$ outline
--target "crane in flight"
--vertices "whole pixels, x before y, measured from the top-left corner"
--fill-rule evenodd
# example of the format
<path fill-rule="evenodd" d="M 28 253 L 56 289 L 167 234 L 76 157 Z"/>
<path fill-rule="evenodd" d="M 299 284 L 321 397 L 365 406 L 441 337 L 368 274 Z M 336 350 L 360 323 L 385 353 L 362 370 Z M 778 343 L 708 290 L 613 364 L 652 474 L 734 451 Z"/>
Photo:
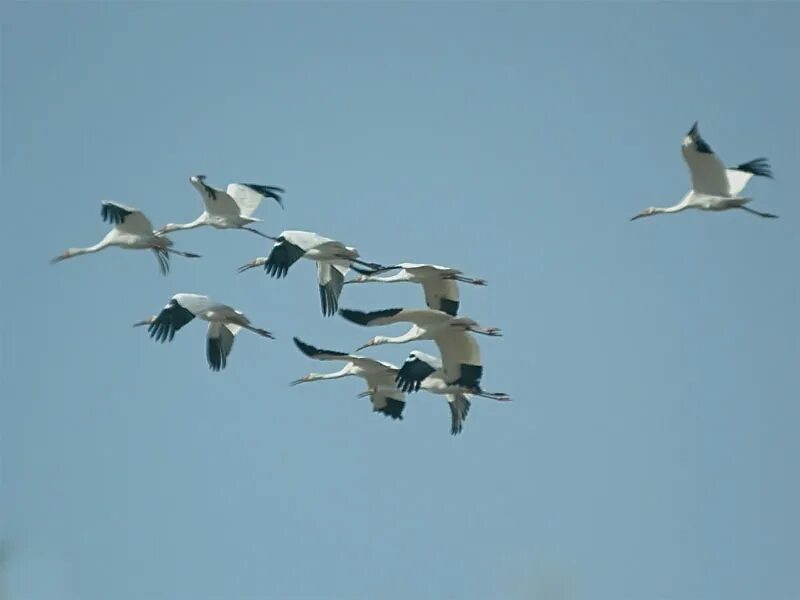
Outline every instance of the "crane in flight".
<path fill-rule="evenodd" d="M 407 367 L 410 360 L 401 369 L 390 363 L 343 352 L 319 349 L 294 337 L 295 343 L 302 353 L 311 358 L 323 361 L 343 361 L 347 364 L 339 371 L 326 374 L 310 373 L 300 379 L 293 381 L 292 385 L 313 381 L 335 379 L 351 376 L 360 377 L 366 381 L 368 389 L 357 397 L 370 397 L 373 405 L 373 411 L 380 412 L 395 419 L 402 419 L 402 412 L 405 406 L 405 392 L 398 389 L 398 378 L 403 369 L 415 368 L 420 371 L 419 367 Z M 446 384 L 440 362 L 438 367 L 431 369 L 417 387 L 435 394 L 445 396 L 451 413 L 451 434 L 456 435 L 462 431 L 464 421 L 470 408 L 470 400 L 473 390 L 466 391 L 458 386 L 450 386 Z M 497 400 L 509 400 L 506 394 L 496 394 L 480 391 L 480 396 Z M 420 356 L 419 360 L 427 360 L 429 365 L 437 365 L 437 359 L 423 353 L 415 353 Z"/>
<path fill-rule="evenodd" d="M 400 263 L 395 266 L 401 270 L 397 273 L 387 277 L 382 277 L 372 274 L 362 274 L 355 278 L 344 282 L 345 284 L 375 282 L 384 283 L 411 282 L 421 284 L 425 295 L 426 304 L 430 309 L 442 311 L 452 316 L 456 316 L 459 308 L 459 291 L 457 282 L 467 283 L 478 286 L 484 286 L 488 283 L 483 279 L 465 277 L 461 271 L 447 267 L 429 264 Z"/>
<path fill-rule="evenodd" d="M 190 178 L 190 183 L 199 192 L 206 210 L 194 221 L 183 224 L 168 223 L 158 233 L 168 233 L 173 231 L 191 229 L 203 226 L 209 226 L 219 229 L 243 229 L 257 234 L 263 237 L 267 237 L 261 232 L 249 225 L 262 220 L 251 216 L 258 207 L 264 198 L 272 198 L 283 208 L 282 198 L 280 194 L 285 192 L 282 188 L 258 184 L 244 183 L 230 183 L 225 190 L 218 189 L 206 184 L 206 175 L 195 175 Z"/>
<path fill-rule="evenodd" d="M 739 209 L 764 218 L 778 218 L 774 214 L 757 211 L 746 206 L 753 198 L 740 196 L 747 184 L 753 176 L 769 178 L 773 177 L 770 165 L 766 158 L 758 158 L 734 167 L 726 167 L 699 133 L 698 123 L 696 121 L 682 142 L 682 153 L 690 172 L 692 188 L 677 205 L 665 208 L 650 207 L 630 219 L 633 220 L 658 214 L 667 214 L 680 212 L 689 209 L 696 209 L 710 211 L 720 211 L 732 209 Z"/>
<path fill-rule="evenodd" d="M 413 309 L 394 308 L 369 312 L 365 312 L 347 309 L 340 309 L 339 314 L 348 321 L 364 326 L 376 326 L 404 322 L 412 323 L 412 327 L 406 334 L 396 337 L 375 336 L 357 350 L 383 344 L 400 344 L 418 340 L 433 340 L 439 349 L 443 364 L 443 371 L 447 384 L 480 391 L 480 381 L 483 371 L 479 347 L 471 333 L 477 333 L 489 336 L 501 336 L 500 329 L 492 327 L 482 327 L 475 321 L 466 317 L 454 317 L 441 311 L 426 309 Z M 419 384 L 423 378 L 418 377 L 412 380 Z"/>
<path fill-rule="evenodd" d="M 53 264 L 80 255 L 98 252 L 107 248 L 115 246 L 125 249 L 147 249 L 152 250 L 157 258 L 160 270 L 163 275 L 168 274 L 170 263 L 170 253 L 191 258 L 200 258 L 199 254 L 176 250 L 172 248 L 173 242 L 167 237 L 153 230 L 151 222 L 140 210 L 119 203 L 104 201 L 101 205 L 101 216 L 104 222 L 112 223 L 113 227 L 100 242 L 92 246 L 83 248 L 71 248 L 51 260 Z"/>
<path fill-rule="evenodd" d="M 236 334 L 243 328 L 264 337 L 275 339 L 270 332 L 253 326 L 248 318 L 241 312 L 227 305 L 215 302 L 206 296 L 190 293 L 179 293 L 174 295 L 159 313 L 134 324 L 134 327 L 147 325 L 150 337 L 159 342 L 172 341 L 176 332 L 197 317 L 208 322 L 206 351 L 209 368 L 213 371 L 220 371 L 226 367 Z"/>
<path fill-rule="evenodd" d="M 390 269 L 377 264 L 362 261 L 356 248 L 345 245 L 339 241 L 324 237 L 312 232 L 288 230 L 276 237 L 265 236 L 275 241 L 269 256 L 256 258 L 237 269 L 240 273 L 255 267 L 263 266 L 266 273 L 274 278 L 281 278 L 286 276 L 290 267 L 302 257 L 317 263 L 317 278 L 323 316 L 333 316 L 338 308 L 338 303 L 344 284 L 344 279 L 350 268 L 363 272 L 367 272 L 353 267 L 353 263 L 365 266 L 373 273 Z"/>

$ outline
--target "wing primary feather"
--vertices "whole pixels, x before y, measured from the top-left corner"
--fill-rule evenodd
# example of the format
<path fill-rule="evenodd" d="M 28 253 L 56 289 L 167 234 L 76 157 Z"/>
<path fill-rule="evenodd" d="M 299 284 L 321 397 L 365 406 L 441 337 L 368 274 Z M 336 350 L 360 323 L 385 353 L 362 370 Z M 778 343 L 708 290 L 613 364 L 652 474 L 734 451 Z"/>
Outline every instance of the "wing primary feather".
<path fill-rule="evenodd" d="M 315 347 L 302 341 L 298 338 L 294 336 L 293 340 L 295 344 L 302 353 L 311 358 L 316 358 L 317 356 L 326 354 L 329 355 L 345 357 L 349 356 L 347 353 L 329 350 L 321 349 Z"/>
<path fill-rule="evenodd" d="M 101 216 L 103 221 L 117 225 L 123 223 L 126 217 L 134 212 L 124 208 L 116 204 L 108 202 L 103 202 L 101 206 Z"/>
<path fill-rule="evenodd" d="M 773 174 L 768 159 L 762 157 L 740 164 L 732 169 L 749 173 L 755 176 L 759 176 L 769 178 L 773 178 Z"/>
<path fill-rule="evenodd" d="M 340 309 L 339 314 L 347 320 L 360 325 L 368 326 L 374 321 L 378 319 L 391 317 L 396 315 L 401 312 L 404 308 L 391 308 L 369 312 L 347 309 Z"/>

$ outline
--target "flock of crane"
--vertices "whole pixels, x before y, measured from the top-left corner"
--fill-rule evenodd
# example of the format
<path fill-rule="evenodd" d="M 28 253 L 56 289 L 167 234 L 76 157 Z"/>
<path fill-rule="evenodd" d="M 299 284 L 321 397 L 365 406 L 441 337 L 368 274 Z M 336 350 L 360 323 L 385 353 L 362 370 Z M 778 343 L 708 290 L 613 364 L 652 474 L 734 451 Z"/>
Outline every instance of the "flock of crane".
<path fill-rule="evenodd" d="M 168 274 L 171 254 L 198 259 L 198 254 L 174 249 L 167 233 L 204 226 L 220 229 L 243 229 L 275 241 L 268 257 L 257 258 L 239 268 L 240 272 L 260 266 L 273 278 L 284 278 L 293 264 L 303 257 L 315 262 L 323 316 L 339 314 L 349 322 L 368 327 L 410 322 L 411 327 L 404 335 L 393 337 L 375 336 L 357 350 L 384 344 L 398 344 L 431 339 L 439 349 L 440 358 L 414 349 L 402 366 L 356 354 L 321 349 L 294 337 L 294 343 L 303 354 L 315 360 L 345 362 L 343 369 L 327 374 L 311 373 L 291 384 L 354 376 L 364 379 L 368 389 L 358 397 L 370 397 L 373 410 L 393 419 L 402 419 L 407 394 L 423 390 L 446 397 L 451 414 L 451 434 L 460 434 L 473 396 L 503 401 L 510 400 L 508 394 L 484 391 L 481 385 L 483 369 L 479 348 L 473 334 L 500 336 L 500 329 L 482 326 L 470 318 L 459 316 L 459 282 L 484 287 L 486 280 L 470 278 L 457 269 L 430 264 L 401 263 L 389 266 L 363 261 L 355 248 L 308 231 L 285 231 L 273 238 L 250 226 L 262 220 L 251 216 L 264 199 L 273 199 L 282 207 L 283 188 L 258 184 L 230 183 L 224 191 L 208 185 L 203 174 L 190 177 L 190 183 L 202 197 L 206 210 L 195 220 L 185 224 L 168 224 L 158 231 L 140 210 L 114 202 L 102 202 L 101 217 L 114 226 L 100 242 L 88 248 L 70 248 L 51 262 L 114 247 L 153 250 L 162 274 Z M 683 140 L 682 153 L 690 172 L 692 188 L 678 204 L 667 208 L 650 207 L 630 220 L 663 213 L 676 213 L 690 208 L 711 211 L 738 209 L 766 218 L 776 218 L 773 214 L 757 211 L 746 206 L 753 198 L 740 196 L 752 176 L 773 177 L 767 159 L 761 158 L 727 168 L 701 136 L 696 122 Z M 271 332 L 254 326 L 242 312 L 198 294 L 176 293 L 159 313 L 135 324 L 146 328 L 152 338 L 161 342 L 172 340 L 176 332 L 196 317 L 208 322 L 206 349 L 208 365 L 214 372 L 225 368 L 236 335 L 242 328 L 271 339 Z M 344 284 L 412 282 L 422 285 L 427 308 L 393 308 L 367 312 L 338 308 Z M 351 280 L 344 279 L 351 269 L 359 274 Z M 398 271 L 389 277 L 378 274 L 390 271 Z"/>

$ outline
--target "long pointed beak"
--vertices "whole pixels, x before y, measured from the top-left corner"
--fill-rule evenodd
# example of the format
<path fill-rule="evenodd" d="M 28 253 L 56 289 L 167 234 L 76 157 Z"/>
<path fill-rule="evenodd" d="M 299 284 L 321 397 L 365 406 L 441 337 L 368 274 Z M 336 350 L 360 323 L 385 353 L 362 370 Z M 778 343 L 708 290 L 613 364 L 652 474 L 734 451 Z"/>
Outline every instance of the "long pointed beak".
<path fill-rule="evenodd" d="M 309 381 L 308 380 L 304 378 L 301 378 L 290 382 L 290 386 L 295 386 L 303 383 L 307 381 Z"/>
<path fill-rule="evenodd" d="M 648 216 L 648 214 L 646 213 L 640 213 L 634 216 L 635 217 L 630 218 L 630 221 L 633 221 L 643 217 Z"/>
<path fill-rule="evenodd" d="M 135 327 L 147 325 L 151 324 L 155 319 L 155 316 L 151 316 L 146 319 L 139 322 L 133 324 L 133 327 Z"/>
<path fill-rule="evenodd" d="M 357 352 L 372 346 L 374 344 L 368 343 L 365 344 L 359 347 L 354 351 Z"/>

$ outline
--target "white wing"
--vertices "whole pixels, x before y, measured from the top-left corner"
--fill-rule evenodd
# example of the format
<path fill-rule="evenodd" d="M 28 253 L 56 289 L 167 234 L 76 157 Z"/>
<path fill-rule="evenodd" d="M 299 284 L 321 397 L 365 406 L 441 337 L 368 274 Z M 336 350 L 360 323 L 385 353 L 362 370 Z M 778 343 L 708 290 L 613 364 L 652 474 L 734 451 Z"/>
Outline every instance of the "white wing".
<path fill-rule="evenodd" d="M 682 146 L 682 154 L 690 170 L 692 189 L 697 193 L 724 197 L 729 196 L 729 187 L 724 164 L 700 135 L 696 122 L 684 140 Z"/>
<path fill-rule="evenodd" d="M 441 311 L 436 310 L 393 308 L 368 312 L 346 309 L 340 309 L 339 314 L 345 319 L 360 325 L 369 326 L 376 326 L 404 322 L 409 322 L 419 326 L 427 326 L 439 323 L 443 323 L 450 320 L 451 316 Z"/>
<path fill-rule="evenodd" d="M 726 170 L 726 175 L 728 180 L 730 193 L 733 197 L 741 194 L 747 184 L 753 176 L 759 176 L 769 178 L 773 177 L 771 167 L 767 159 L 762 157 L 741 164 Z"/>
<path fill-rule="evenodd" d="M 435 334 L 434 340 L 439 348 L 442 357 L 443 369 L 448 384 L 457 384 L 469 387 L 478 385 L 482 372 L 481 360 L 479 347 L 472 334 L 466 331 L 458 329 L 447 328 Z"/>
<path fill-rule="evenodd" d="M 258 207 L 263 200 L 263 196 L 247 186 L 237 183 L 232 183 L 227 186 L 227 195 L 232 198 L 238 207 L 241 216 L 250 217 Z"/>
<path fill-rule="evenodd" d="M 399 390 L 389 387 L 375 388 L 371 386 L 374 390 L 369 394 L 373 407 L 373 411 L 381 413 L 396 420 L 402 420 L 402 413 L 405 407 L 405 394 Z"/>
<path fill-rule="evenodd" d="M 282 237 L 290 243 L 295 245 L 306 251 L 326 243 L 335 241 L 312 232 L 292 230 L 286 230 L 288 231 L 283 231 L 279 237 Z"/>
<path fill-rule="evenodd" d="M 178 293 L 173 296 L 172 299 L 185 308 L 194 314 L 197 315 L 207 310 L 216 304 L 209 297 L 201 295 L 189 293 Z"/>
<path fill-rule="evenodd" d="M 349 266 L 345 263 L 317 262 L 317 274 L 323 315 L 328 316 L 334 315 L 338 309 L 339 298 L 343 288 L 345 276 L 349 270 Z"/>
<path fill-rule="evenodd" d="M 336 351 L 321 349 L 301 341 L 298 337 L 293 337 L 295 344 L 302 353 L 311 358 L 323 361 L 346 361 L 352 363 L 368 372 L 368 381 L 370 376 L 384 373 L 397 372 L 397 367 L 388 362 L 380 361 L 367 357 Z M 374 386 L 383 385 L 380 380 L 376 380 Z M 393 378 L 389 383 L 393 385 Z"/>
<path fill-rule="evenodd" d="M 454 279 L 443 279 L 438 277 L 423 280 L 422 284 L 425 294 L 426 304 L 430 309 L 435 310 L 442 311 L 453 316 L 457 315 L 459 303 L 459 291 L 457 283 Z"/>
<path fill-rule="evenodd" d="M 753 176 L 753 174 L 735 170 L 729 169 L 725 172 L 728 182 L 729 193 L 733 196 L 738 196 L 744 189 L 749 181 Z"/>
<path fill-rule="evenodd" d="M 242 329 L 236 325 L 228 325 L 217 322 L 209 323 L 207 337 L 207 357 L 208 363 L 211 369 L 217 371 L 225 368 L 227 363 L 227 359 L 232 349 L 235 335 Z"/>
<path fill-rule="evenodd" d="M 235 202 L 233 198 L 224 191 L 212 187 L 206 184 L 203 180 L 192 178 L 190 181 L 192 185 L 198 192 L 203 200 L 206 211 L 210 214 L 222 216 L 238 216 L 240 213 L 239 205 Z"/>
<path fill-rule="evenodd" d="M 446 395 L 451 414 L 451 435 L 457 435 L 463 430 L 463 423 L 467 416 L 470 408 L 469 396 L 461 392 L 456 394 L 450 394 Z"/>
<path fill-rule="evenodd" d="M 102 202 L 101 215 L 103 220 L 112 223 L 117 230 L 124 233 L 140 236 L 153 236 L 153 228 L 151 222 L 142 212 L 135 208 L 118 203 L 107 201 Z"/>

